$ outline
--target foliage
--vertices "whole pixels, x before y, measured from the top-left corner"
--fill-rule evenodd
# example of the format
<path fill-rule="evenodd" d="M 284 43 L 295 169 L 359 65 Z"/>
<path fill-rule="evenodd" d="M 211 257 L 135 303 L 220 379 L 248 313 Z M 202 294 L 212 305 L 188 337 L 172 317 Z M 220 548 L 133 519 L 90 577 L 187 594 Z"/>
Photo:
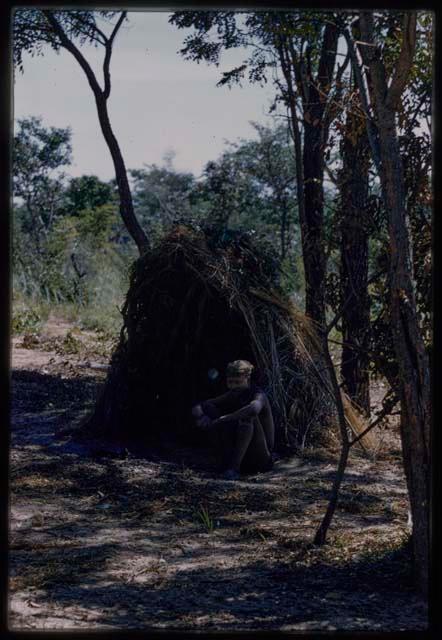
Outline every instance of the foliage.
<path fill-rule="evenodd" d="M 62 347 L 62 352 L 65 354 L 75 354 L 79 353 L 81 346 L 81 341 L 73 335 L 74 334 L 69 330 L 63 340 Z"/>
<path fill-rule="evenodd" d="M 223 51 L 233 48 L 245 47 L 248 55 L 240 66 L 223 73 L 218 85 L 240 83 L 246 76 L 250 82 L 264 84 L 272 74 L 276 67 L 275 49 L 277 45 L 279 35 L 284 34 L 299 42 L 308 43 L 310 64 L 314 66 L 319 58 L 320 35 L 330 15 L 316 11 L 250 11 L 246 12 L 224 11 L 186 11 L 176 11 L 170 18 L 170 22 L 181 29 L 194 29 L 184 40 L 184 45 L 180 52 L 186 59 L 218 65 Z"/>
<path fill-rule="evenodd" d="M 50 27 L 42 11 L 34 9 L 21 9 L 15 9 L 12 25 L 13 47 L 13 59 L 15 67 L 23 73 L 23 61 L 24 53 L 31 56 L 42 55 L 45 45 L 59 51 L 61 45 L 58 37 Z M 117 12 L 113 11 L 96 11 L 67 10 L 52 12 L 63 26 L 69 37 L 78 41 L 81 46 L 86 43 L 96 46 L 103 42 L 100 36 L 99 22 L 104 23 L 110 22 Z"/>
<path fill-rule="evenodd" d="M 411 72 L 411 79 L 403 96 L 398 112 L 399 141 L 403 166 L 412 245 L 416 300 L 421 330 L 428 352 L 432 347 L 432 289 L 431 285 L 432 263 L 431 251 L 432 243 L 432 195 L 431 186 L 432 164 L 432 147 L 430 123 L 432 94 L 432 20 L 430 14 L 420 13 L 418 17 L 416 52 Z M 388 306 L 389 294 L 388 278 L 385 274 L 371 288 L 372 322 L 372 340 L 370 349 L 377 357 L 371 362 L 372 374 L 385 376 L 394 384 L 398 374 L 397 360 L 394 353 L 390 314 Z M 375 225 L 371 233 L 371 258 L 373 271 L 388 272 L 390 250 L 387 225 L 387 214 L 378 190 L 372 189 L 371 203 Z"/>
<path fill-rule="evenodd" d="M 154 243 L 159 240 L 164 233 L 166 227 L 178 217 L 191 217 L 195 212 L 193 192 L 195 188 L 195 177 L 190 173 L 178 172 L 173 165 L 173 158 L 171 153 L 164 158 L 163 167 L 155 164 L 145 166 L 143 169 L 135 169 L 129 172 L 132 179 L 134 204 L 141 223 L 148 232 Z"/>
<path fill-rule="evenodd" d="M 17 131 L 14 137 L 13 152 L 13 196 L 21 204 L 20 211 L 20 216 L 17 223 L 24 231 L 32 236 L 34 242 L 38 244 L 38 235 L 46 233 L 59 212 L 59 205 L 63 191 L 65 175 L 60 169 L 71 163 L 71 132 L 69 128 L 44 127 L 41 118 L 31 117 L 17 120 Z"/>
<path fill-rule="evenodd" d="M 113 184 L 104 182 L 94 175 L 83 175 L 83 176 L 72 178 L 64 192 L 64 204 L 63 208 L 66 215 L 78 215 L 86 210 L 93 210 L 103 206 L 115 199 Z"/>
<path fill-rule="evenodd" d="M 71 160 L 71 134 L 68 128 L 44 127 L 40 118 L 18 120 L 14 148 L 14 210 L 13 275 L 15 292 L 22 292 L 29 300 L 78 306 L 87 326 L 118 325 L 121 315 L 119 309 L 128 280 L 128 267 L 134 255 L 130 245 L 130 238 L 118 217 L 115 182 L 103 182 L 93 175 L 68 178 L 63 172 Z M 212 229 L 213 243 L 234 243 L 244 229 L 264 247 L 273 244 L 279 254 L 268 258 L 268 268 L 278 274 L 279 285 L 287 295 L 302 303 L 304 278 L 301 254 L 293 143 L 287 125 L 267 127 L 253 123 L 256 138 L 228 143 L 222 155 L 207 164 L 201 177 L 174 169 L 172 153 L 159 164 L 146 165 L 131 172 L 135 208 L 144 228 L 151 235 L 154 247 L 180 221 L 201 229 Z M 181 51 L 186 58 L 218 65 L 223 50 L 246 46 L 244 63 L 219 79 L 222 85 L 247 79 L 252 82 L 275 81 L 275 106 L 284 93 L 278 73 L 275 47 L 281 33 L 290 37 L 297 53 L 309 50 L 309 65 L 314 73 L 325 23 L 323 11 L 274 12 L 188 11 L 175 13 L 169 21 L 184 29 L 192 29 Z M 419 12 L 417 49 L 411 79 L 400 106 L 398 122 L 407 189 L 413 242 L 417 300 L 426 344 L 431 346 L 431 159 L 432 17 L 428 12 Z M 370 362 L 373 375 L 396 376 L 390 331 L 387 278 L 389 251 L 386 215 L 379 192 L 379 182 L 371 169 L 370 195 L 366 210 L 370 247 L 370 275 L 382 273 L 370 286 L 373 335 L 370 350 L 377 357 Z M 24 53 L 39 54 L 46 44 L 56 49 L 60 46 L 40 10 L 16 10 L 14 20 L 14 55 L 16 64 L 22 69 Z M 339 311 L 339 239 L 336 213 L 339 194 L 336 184 L 325 190 L 325 230 L 329 259 L 327 298 L 331 312 Z M 98 29 L 111 25 L 115 12 L 57 11 L 56 15 L 70 35 L 81 43 L 100 44 Z M 375 31 L 388 69 L 393 69 L 400 46 L 401 12 L 376 12 Z M 335 175 L 339 175 L 340 159 L 338 144 L 343 135 L 356 135 L 344 130 L 345 109 L 358 109 L 357 101 L 344 81 L 341 108 L 336 110 L 328 145 L 324 149 L 324 161 Z M 354 18 L 351 12 L 327 13 L 342 27 Z M 32 324 L 32 318 L 15 321 Z"/>
<path fill-rule="evenodd" d="M 32 306 L 25 304 L 23 300 L 15 300 L 14 303 L 12 313 L 12 319 L 11 328 L 13 335 L 18 334 L 30 333 L 38 331 L 42 325 L 43 317 L 36 305 Z"/>

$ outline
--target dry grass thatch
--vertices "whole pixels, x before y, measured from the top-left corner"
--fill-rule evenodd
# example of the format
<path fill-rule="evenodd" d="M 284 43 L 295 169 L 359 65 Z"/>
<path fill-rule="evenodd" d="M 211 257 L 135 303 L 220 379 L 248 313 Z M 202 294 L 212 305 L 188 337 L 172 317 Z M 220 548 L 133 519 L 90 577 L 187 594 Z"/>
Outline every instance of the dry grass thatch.
<path fill-rule="evenodd" d="M 214 383 L 207 375 L 208 369 L 215 369 L 224 374 L 226 363 L 235 359 L 249 359 L 256 365 L 256 382 L 264 387 L 269 395 L 277 424 L 277 447 L 298 448 L 310 443 L 317 444 L 334 421 L 335 411 L 327 370 L 321 354 L 321 346 L 311 323 L 281 291 L 276 264 L 270 253 L 253 241 L 250 234 L 232 233 L 228 235 L 177 224 L 153 251 L 137 260 L 133 267 L 130 286 L 123 312 L 124 323 L 119 344 L 113 356 L 108 379 L 89 426 L 113 435 L 136 435 L 166 431 L 192 435 L 190 409 L 194 402 L 224 392 L 223 375 Z M 364 425 L 346 402 L 347 418 L 357 433 Z"/>

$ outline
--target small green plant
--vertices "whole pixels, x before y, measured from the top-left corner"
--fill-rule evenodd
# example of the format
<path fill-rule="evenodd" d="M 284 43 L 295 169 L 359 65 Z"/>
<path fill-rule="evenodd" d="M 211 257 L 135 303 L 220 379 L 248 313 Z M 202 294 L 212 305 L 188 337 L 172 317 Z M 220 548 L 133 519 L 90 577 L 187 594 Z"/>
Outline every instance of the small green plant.
<path fill-rule="evenodd" d="M 202 523 L 208 533 L 212 533 L 215 527 L 213 518 L 210 515 L 208 509 L 204 505 L 200 505 L 200 507 L 196 514 L 199 519 Z"/>
<path fill-rule="evenodd" d="M 41 315 L 35 310 L 21 307 L 19 308 L 13 309 L 12 320 L 12 330 L 13 334 L 34 333 L 40 328 L 42 320 Z"/>
<path fill-rule="evenodd" d="M 75 354 L 79 353 L 81 346 L 81 341 L 74 337 L 70 330 L 66 335 L 64 339 L 62 344 L 61 349 L 64 354 Z"/>

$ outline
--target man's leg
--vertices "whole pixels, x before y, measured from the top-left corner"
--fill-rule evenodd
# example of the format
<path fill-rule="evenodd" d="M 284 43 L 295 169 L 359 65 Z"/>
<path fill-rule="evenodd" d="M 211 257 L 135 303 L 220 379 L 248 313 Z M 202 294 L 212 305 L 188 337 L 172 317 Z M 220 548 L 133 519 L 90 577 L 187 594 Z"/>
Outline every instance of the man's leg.
<path fill-rule="evenodd" d="M 242 462 L 242 470 L 252 472 L 269 470 L 272 466 L 272 457 L 268 445 L 264 429 L 258 417 L 253 420 L 253 436 L 247 449 Z"/>
<path fill-rule="evenodd" d="M 239 474 L 241 464 L 253 438 L 254 434 L 254 420 L 239 420 L 236 427 L 236 434 L 235 441 L 228 467 Z"/>
<path fill-rule="evenodd" d="M 223 424 L 215 427 L 209 431 L 216 454 L 218 464 L 221 469 L 225 469 L 228 464 L 235 441 L 236 427 L 236 423 L 227 422 Z M 209 402 L 205 401 L 201 405 L 204 413 L 212 419 L 214 420 L 219 417 L 220 417 L 221 413 L 215 405 Z"/>

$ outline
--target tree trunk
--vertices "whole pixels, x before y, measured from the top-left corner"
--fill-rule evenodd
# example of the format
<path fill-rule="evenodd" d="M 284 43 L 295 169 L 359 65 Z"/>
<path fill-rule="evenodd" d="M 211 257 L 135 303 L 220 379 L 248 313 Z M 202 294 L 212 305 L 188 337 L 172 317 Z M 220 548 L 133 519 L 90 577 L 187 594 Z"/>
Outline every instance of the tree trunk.
<path fill-rule="evenodd" d="M 321 146 L 321 134 L 322 122 L 315 120 L 311 123 L 305 121 L 304 130 L 303 161 L 304 182 L 305 232 L 302 236 L 306 294 L 305 307 L 306 315 L 310 316 L 321 328 L 325 327 L 325 255 L 323 226 L 324 222 L 323 209 L 324 205 L 323 182 L 324 173 L 323 164 L 323 150 Z"/>
<path fill-rule="evenodd" d="M 405 194 L 402 165 L 396 131 L 394 114 L 378 106 L 379 118 L 378 124 L 383 171 L 381 179 L 388 208 L 391 259 L 390 272 L 390 304 L 391 322 L 395 351 L 398 363 L 400 380 L 399 384 L 401 407 L 401 434 L 405 473 L 407 481 L 413 524 L 414 563 L 418 582 L 425 593 L 428 588 L 429 550 L 429 499 L 430 477 L 430 385 L 429 364 L 418 322 L 413 281 L 413 271 L 408 214 L 405 208 Z"/>
<path fill-rule="evenodd" d="M 342 323 L 342 336 L 343 344 L 341 364 L 341 373 L 344 386 L 349 396 L 366 415 L 370 414 L 368 341 L 370 326 L 370 306 L 368 292 L 368 233 L 366 215 L 369 190 L 368 172 L 369 166 L 369 143 L 364 124 L 349 110 L 342 147 L 343 165 L 340 182 L 341 222 L 341 302 L 343 306 Z"/>
<path fill-rule="evenodd" d="M 299 215 L 306 290 L 305 299 L 306 314 L 315 322 L 319 331 L 326 327 L 325 300 L 325 283 L 326 261 L 324 242 L 324 196 L 323 187 L 325 146 L 327 142 L 330 123 L 330 115 L 326 110 L 327 101 L 333 82 L 337 50 L 338 33 L 335 25 L 330 21 L 324 28 L 316 78 L 312 77 L 312 61 L 307 54 L 307 74 L 305 78 L 301 72 L 299 55 L 295 50 L 291 37 L 278 32 L 276 42 L 280 63 L 286 82 L 285 90 L 290 113 L 295 146 Z M 301 166 L 301 142 L 296 110 L 298 99 L 302 100 L 304 119 L 304 138 L 302 148 L 302 169 Z"/>
<path fill-rule="evenodd" d="M 117 140 L 111 127 L 108 112 L 106 98 L 99 94 L 95 94 L 98 116 L 102 132 L 111 154 L 114 166 L 120 202 L 120 214 L 130 235 L 132 236 L 141 254 L 145 253 L 149 248 L 148 238 L 139 223 L 135 215 L 130 187 L 127 176 L 127 172 L 122 154 Z"/>
<path fill-rule="evenodd" d="M 285 260 L 287 248 L 287 207 L 284 202 L 280 201 L 279 204 L 282 214 L 281 213 L 280 232 L 280 249 L 281 261 Z"/>
<path fill-rule="evenodd" d="M 428 589 L 429 552 L 430 546 L 429 523 L 430 475 L 430 422 L 431 416 L 429 363 L 419 325 L 415 297 L 412 253 L 403 169 L 396 127 L 396 115 L 399 101 L 407 83 L 413 62 L 416 38 L 416 12 L 406 12 L 404 18 L 402 46 L 393 76 L 389 83 L 379 49 L 374 44 L 374 20 L 372 12 L 361 11 L 360 18 L 362 41 L 361 51 L 364 63 L 369 66 L 372 82 L 369 86 L 378 131 L 381 162 L 380 180 L 387 212 L 390 244 L 390 320 L 399 373 L 398 385 L 401 407 L 401 432 L 404 466 L 408 489 L 413 523 L 412 531 L 415 573 L 418 585 L 426 596 Z"/>
<path fill-rule="evenodd" d="M 100 86 L 94 72 L 80 50 L 68 36 L 51 10 L 41 10 L 45 17 L 59 39 L 62 46 L 73 55 L 84 72 L 95 98 L 100 126 L 113 160 L 120 201 L 120 214 L 129 233 L 137 245 L 140 254 L 146 253 L 150 244 L 146 235 L 139 223 L 135 215 L 132 198 L 125 165 L 121 151 L 110 124 L 107 106 L 107 100 L 111 92 L 110 67 L 113 41 L 124 19 L 126 12 L 122 13 L 115 26 L 111 36 L 105 42 L 105 56 L 103 64 L 104 82 L 104 90 Z"/>

